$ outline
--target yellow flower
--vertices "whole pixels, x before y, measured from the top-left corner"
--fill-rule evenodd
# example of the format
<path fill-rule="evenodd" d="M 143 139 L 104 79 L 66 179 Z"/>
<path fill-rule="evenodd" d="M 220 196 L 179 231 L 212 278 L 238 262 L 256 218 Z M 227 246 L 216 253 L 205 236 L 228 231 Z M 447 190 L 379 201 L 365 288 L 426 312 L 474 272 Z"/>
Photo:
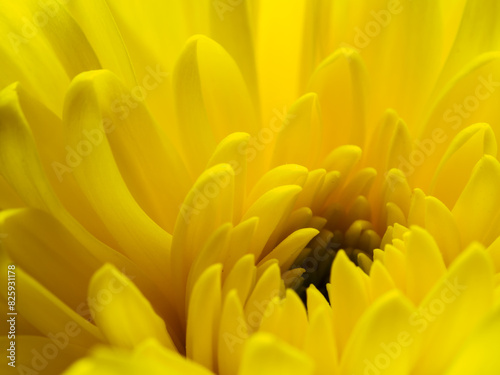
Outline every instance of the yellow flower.
<path fill-rule="evenodd" d="M 496 139 L 500 132 L 500 25 L 497 21 L 500 4 L 495 0 L 344 0 L 237 0 L 149 2 L 106 0 L 1 0 L 0 5 L 1 52 L 0 101 L 0 210 L 2 297 L 10 315 L 2 341 L 11 371 L 23 374 L 276 374 L 492 374 L 500 372 L 500 357 L 495 353 L 500 331 L 500 172 Z"/>

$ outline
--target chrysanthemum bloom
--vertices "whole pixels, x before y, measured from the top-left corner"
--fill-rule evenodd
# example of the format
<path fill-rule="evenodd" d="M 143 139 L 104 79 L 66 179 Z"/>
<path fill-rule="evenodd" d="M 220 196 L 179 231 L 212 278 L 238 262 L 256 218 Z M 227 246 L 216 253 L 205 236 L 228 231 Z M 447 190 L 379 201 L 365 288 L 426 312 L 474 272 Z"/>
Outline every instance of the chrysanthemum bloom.
<path fill-rule="evenodd" d="M 1 0 L 0 83 L 0 211 L 2 296 L 15 321 L 2 331 L 3 368 L 22 374 L 241 374 L 403 374 L 421 375 L 499 374 L 497 347 L 500 337 L 500 173 L 496 139 L 500 133 L 500 5 L 497 0 L 265 1 L 223 0 L 207 1 Z M 15 290 L 7 288 L 8 265 L 15 275 Z"/>

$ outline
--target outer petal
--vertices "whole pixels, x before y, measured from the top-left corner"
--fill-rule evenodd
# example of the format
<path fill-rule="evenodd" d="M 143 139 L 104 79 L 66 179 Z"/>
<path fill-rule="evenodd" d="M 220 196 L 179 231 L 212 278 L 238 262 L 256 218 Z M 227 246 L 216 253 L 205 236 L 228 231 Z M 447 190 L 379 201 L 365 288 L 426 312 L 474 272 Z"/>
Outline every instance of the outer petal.
<path fill-rule="evenodd" d="M 340 352 L 344 349 L 353 330 L 359 319 L 369 305 L 369 300 L 367 291 L 359 269 L 349 260 L 344 251 L 340 251 L 333 262 L 330 279 L 330 287 L 328 291 L 333 312 L 335 322 L 343 322 L 335 327 L 337 331 L 336 334 L 337 344 Z"/>
<path fill-rule="evenodd" d="M 219 263 L 208 268 L 200 277 L 195 285 L 189 302 L 188 315 L 186 338 L 186 348 L 188 357 L 208 368 L 216 371 L 217 365 L 218 334 L 221 310 L 221 275 L 222 267 Z"/>
<path fill-rule="evenodd" d="M 155 313 L 150 303 L 135 286 L 135 285 L 112 266 L 106 265 L 94 274 L 89 287 L 89 303 L 96 323 L 110 343 L 115 346 L 126 348 L 133 348 L 149 338 L 155 338 L 165 347 L 176 350 L 163 320 Z"/>
<path fill-rule="evenodd" d="M 409 318 L 413 310 L 413 306 L 397 292 L 392 292 L 381 298 L 370 307 L 360 320 L 344 352 L 340 366 L 342 374 L 359 374 L 373 372 L 382 372 L 386 374 L 409 374 L 414 363 L 419 349 L 419 338 L 415 332 L 415 328 L 410 325 Z"/>
<path fill-rule="evenodd" d="M 500 205 L 500 191 L 497 186 L 500 186 L 500 163 L 494 158 L 490 156 L 484 156 L 477 164 L 473 171 L 471 178 L 463 191 L 454 207 L 452 212 L 457 222 L 458 227 L 461 234 L 462 242 L 465 246 L 474 240 L 480 241 L 488 246 L 500 233 L 500 227 L 497 221 L 500 219 L 498 208 Z"/>
<path fill-rule="evenodd" d="M 476 325 L 491 308 L 493 301 L 493 267 L 484 250 L 479 244 L 474 243 L 451 266 L 446 276 L 437 283 L 422 303 L 418 311 L 411 316 L 410 322 L 423 337 L 422 350 L 420 357 L 416 365 L 415 372 L 425 374 L 442 374 L 455 357 L 457 351 Z"/>
<path fill-rule="evenodd" d="M 187 44 L 177 63 L 174 73 L 173 80 L 177 112 L 179 123 L 179 133 L 182 139 L 183 151 L 195 176 L 203 170 L 218 142 L 235 130 L 256 134 L 257 132 L 254 110 L 242 76 L 236 64 L 223 48 L 208 38 L 202 36 L 192 37 Z M 194 152 L 198 153 L 196 158 L 187 158 Z"/>
<path fill-rule="evenodd" d="M 256 374 L 269 375 L 280 373 L 303 375 L 313 375 L 314 363 L 309 356 L 285 343 L 266 333 L 257 333 L 249 339 L 246 345 L 238 375 L 252 375 Z"/>
<path fill-rule="evenodd" d="M 102 110 L 106 111 L 107 98 L 103 100 L 100 95 L 106 96 L 107 92 L 96 88 L 95 83 L 102 84 L 101 88 L 113 88 L 105 84 L 106 80 L 99 82 L 103 77 L 101 72 L 89 72 L 78 77 L 73 83 L 66 101 L 64 118 L 67 129 L 68 143 L 76 149 L 86 149 L 84 155 L 76 165 L 73 172 L 80 186 L 95 210 L 118 242 L 126 255 L 149 272 L 160 284 L 167 266 L 167 262 L 171 240 L 171 236 L 161 228 L 144 212 L 131 193 L 133 187 L 129 189 L 122 177 L 109 142 L 102 138 L 99 147 L 92 147 L 91 141 L 83 142 L 82 135 L 89 134 L 98 134 L 102 137 L 108 129 L 109 123 L 103 122 Z M 138 247 L 144 251 L 138 252 Z M 117 154 L 116 159 L 121 159 Z"/>
<path fill-rule="evenodd" d="M 474 373 L 489 375 L 497 374 L 500 368 L 500 359 L 495 349 L 498 343 L 498 337 L 500 337 L 500 310 L 498 307 L 473 333 L 466 342 L 448 371 L 445 372 L 446 375 L 464 375 Z"/>

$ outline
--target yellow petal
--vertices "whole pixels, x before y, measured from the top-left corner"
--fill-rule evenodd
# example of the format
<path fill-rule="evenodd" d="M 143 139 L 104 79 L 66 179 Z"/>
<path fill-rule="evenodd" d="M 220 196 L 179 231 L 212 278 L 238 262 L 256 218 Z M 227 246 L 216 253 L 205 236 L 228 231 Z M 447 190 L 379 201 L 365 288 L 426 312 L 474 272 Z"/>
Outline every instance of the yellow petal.
<path fill-rule="evenodd" d="M 317 164 L 322 131 L 321 116 L 317 95 L 313 93 L 305 95 L 295 102 L 288 112 L 288 120 L 281 125 L 282 127 L 277 136 L 276 145 L 274 150 L 273 165 L 277 165 L 298 163 L 311 168 Z M 291 145 L 300 145 L 300 147 L 291 147 Z"/>
<path fill-rule="evenodd" d="M 331 312 L 329 307 L 321 306 L 311 317 L 308 331 L 304 346 L 304 350 L 315 362 L 315 370 L 314 374 L 321 375 L 331 375 L 337 373 L 338 369 L 338 362 L 336 345 L 332 325 Z"/>
<path fill-rule="evenodd" d="M 118 242 L 126 255 L 135 262 L 148 270 L 156 280 L 163 280 L 164 271 L 167 267 L 167 261 L 171 239 L 171 235 L 158 226 L 143 210 L 133 196 L 134 186 L 129 188 L 122 177 L 118 165 L 115 161 L 120 159 L 119 155 L 114 156 L 111 144 L 106 138 L 101 138 L 101 142 L 98 147 L 92 147 L 90 140 L 86 143 L 90 148 L 85 157 L 76 162 L 73 173 L 83 191 L 95 210 Z M 82 134 L 99 134 L 103 137 L 109 125 L 103 118 L 102 110 L 111 99 L 112 94 L 98 88 L 104 86 L 113 92 L 113 84 L 108 81 L 114 81 L 107 73 L 95 72 L 89 72 L 78 76 L 73 82 L 66 100 L 64 118 L 67 129 L 68 143 L 76 149 L 83 144 L 82 139 Z M 137 252 L 137 248 L 143 248 L 142 252 Z M 118 130 L 117 137 L 121 134 Z"/>
<path fill-rule="evenodd" d="M 384 255 L 383 260 L 385 266 L 396 286 L 401 290 L 406 291 L 407 285 L 406 264 L 406 260 L 404 255 L 399 249 L 394 246 L 390 245 L 386 245 L 384 249 Z"/>
<path fill-rule="evenodd" d="M 186 157 L 196 151 L 198 158 L 186 158 L 194 175 L 199 174 L 205 166 L 217 143 L 233 131 L 234 124 L 238 124 L 238 130 L 253 134 L 257 134 L 255 115 L 245 83 L 237 65 L 222 47 L 213 41 L 203 36 L 198 36 L 190 39 L 178 61 L 174 73 L 173 80 L 179 126 L 179 133 L 182 138 L 183 152 Z"/>
<path fill-rule="evenodd" d="M 392 290 L 395 289 L 394 281 L 392 279 L 389 273 L 383 264 L 379 260 L 375 260 L 370 270 L 371 287 L 372 291 L 373 300 L 376 300 L 383 295 Z"/>
<path fill-rule="evenodd" d="M 411 197 L 412 193 L 405 176 L 403 172 L 398 169 L 392 169 L 385 175 L 386 179 L 384 198 L 384 202 L 392 202 L 400 208 L 404 215 L 404 218 L 408 216 L 411 201 Z"/>
<path fill-rule="evenodd" d="M 313 375 L 314 363 L 311 358 L 302 352 L 283 342 L 268 333 L 257 333 L 250 338 L 245 346 L 240 368 L 238 375 L 252 375 L 256 374 L 269 375 L 273 375 L 277 373 L 284 373 L 292 375 Z"/>
<path fill-rule="evenodd" d="M 301 206 L 311 207 L 318 193 L 323 185 L 326 175 L 326 171 L 323 169 L 317 169 L 310 172 L 307 177 L 306 181 L 303 187 L 303 191 L 298 198 L 296 204 L 296 208 L 303 207 Z"/>
<path fill-rule="evenodd" d="M 184 357 L 174 352 L 161 347 L 156 341 L 147 341 L 133 353 L 120 350 L 110 350 L 109 348 L 101 347 L 94 349 L 91 355 L 73 364 L 64 374 L 69 375 L 130 375 L 145 372 L 152 375 L 168 374 L 177 375 L 187 374 L 192 375 L 212 375 L 214 374 L 198 364 L 188 360 Z"/>
<path fill-rule="evenodd" d="M 327 308 L 331 316 L 332 312 L 330 306 L 327 300 L 323 294 L 316 288 L 314 284 L 311 284 L 307 289 L 307 307 L 308 317 L 310 321 L 315 313 L 319 310 L 324 309 L 322 308 Z M 331 318 L 333 319 L 333 315 Z"/>
<path fill-rule="evenodd" d="M 231 232 L 231 236 L 228 248 L 232 250 L 228 252 L 224 261 L 224 270 L 232 270 L 235 263 L 245 255 L 250 253 L 251 241 L 257 229 L 259 222 L 259 218 L 253 217 L 246 220 L 235 226 Z M 222 276 L 225 277 L 226 273 Z"/>
<path fill-rule="evenodd" d="M 230 3 L 222 1 L 216 1 L 211 3 L 210 12 L 210 24 L 211 34 L 218 43 L 228 51 L 240 68 L 256 105 L 258 102 L 257 83 L 256 78 L 255 55 L 254 46 L 249 14 L 249 1 L 242 0 L 241 2 Z"/>
<path fill-rule="evenodd" d="M 308 178 L 308 169 L 302 166 L 295 164 L 285 164 L 272 169 L 264 174 L 255 185 L 247 198 L 246 205 L 249 206 L 266 193 L 275 188 L 286 185 L 294 185 L 303 186 Z"/>
<path fill-rule="evenodd" d="M 302 348 L 305 340 L 309 325 L 304 304 L 296 293 L 291 289 L 287 289 L 285 298 L 281 301 L 277 301 L 273 300 L 266 309 L 260 330 L 271 333 L 282 340 L 297 348 Z M 330 333 L 333 339 L 332 331 Z"/>
<path fill-rule="evenodd" d="M 185 303 L 185 289 L 189 270 L 194 260 L 203 248 L 213 232 L 223 224 L 232 222 L 234 187 L 234 171 L 229 164 L 219 164 L 203 172 L 190 191 L 185 199 L 178 217 L 173 237 L 170 266 L 177 304 L 181 318 L 185 315 L 183 311 Z"/>
<path fill-rule="evenodd" d="M 258 329 L 267 307 L 272 300 L 280 295 L 281 291 L 281 280 L 279 266 L 274 262 L 270 267 L 266 269 L 258 280 L 254 288 L 245 305 L 244 309 L 247 325 L 248 323 L 250 333 Z"/>
<path fill-rule="evenodd" d="M 441 374 L 451 362 L 456 355 L 456 351 L 477 324 L 491 308 L 493 301 L 493 267 L 484 250 L 479 244 L 473 243 L 451 266 L 446 276 L 437 283 L 411 318 L 410 322 L 423 337 L 423 350 L 415 369 L 415 373 L 430 374 Z"/>
<path fill-rule="evenodd" d="M 445 153 L 450 142 L 460 131 L 470 125 L 480 123 L 487 123 L 491 125 L 497 139 L 499 137 L 498 118 L 497 104 L 500 94 L 498 88 L 500 84 L 497 78 L 500 74 L 500 52 L 491 52 L 477 57 L 469 64 L 464 67 L 445 87 L 442 94 L 435 102 L 426 120 L 423 121 L 418 133 L 419 146 L 406 162 L 410 164 L 407 168 L 413 171 L 410 180 L 419 181 L 419 185 L 422 189 L 426 189 L 432 178 L 436 167 L 440 162 Z"/>
<path fill-rule="evenodd" d="M 374 303 L 361 318 L 349 342 L 341 361 L 340 370 L 341 374 L 359 374 L 372 372 L 397 375 L 410 373 L 419 348 L 419 338 L 415 332 L 415 328 L 410 325 L 409 318 L 414 308 L 403 296 L 396 292 L 391 292 Z"/>
<path fill-rule="evenodd" d="M 245 154 L 241 151 L 248 146 L 250 136 L 246 133 L 233 133 L 222 140 L 217 147 L 209 162 L 208 161 L 207 169 L 221 163 L 226 163 L 230 164 L 234 171 L 234 183 L 235 187 L 234 202 L 234 219 L 237 220 L 241 219 L 242 214 L 244 199 L 246 195 L 246 184 L 247 166 Z"/>
<path fill-rule="evenodd" d="M 240 363 L 245 341 L 248 338 L 247 327 L 244 317 L 243 307 L 238 296 L 237 291 L 233 289 L 226 297 L 222 310 L 218 338 L 218 355 L 219 373 L 222 375 L 231 375 L 236 373 Z"/>
<path fill-rule="evenodd" d="M 135 75 L 129 57 L 128 52 L 125 46 L 115 21 L 106 1 L 102 0 L 95 0 L 87 1 L 78 0 L 65 3 L 72 16 L 78 23 L 92 47 L 98 56 L 103 68 L 111 70 L 120 77 L 129 89 L 135 86 L 136 82 Z"/>
<path fill-rule="evenodd" d="M 429 193 L 438 198 L 449 207 L 453 207 L 459 196 L 465 186 L 472 171 L 477 162 L 484 155 L 488 155 L 497 156 L 497 145 L 494 134 L 491 127 L 487 124 L 476 124 L 468 127 L 463 130 L 454 138 L 435 172 Z"/>
<path fill-rule="evenodd" d="M 408 217 L 408 225 L 418 225 L 422 227 L 426 226 L 426 208 L 425 199 L 426 197 L 422 190 L 417 188 L 413 190 Z"/>
<path fill-rule="evenodd" d="M 95 322 L 111 345 L 124 348 L 133 348 L 151 337 L 156 339 L 165 347 L 176 350 L 168 332 L 165 323 L 153 309 L 150 303 L 142 294 L 133 283 L 114 267 L 110 265 L 105 265 L 96 272 L 92 278 L 89 287 L 89 303 Z"/>
<path fill-rule="evenodd" d="M 259 217 L 259 224 L 253 238 L 252 244 L 250 249 L 258 260 L 270 236 L 281 220 L 287 217 L 292 210 L 294 204 L 297 197 L 302 190 L 300 186 L 294 185 L 285 185 L 271 190 L 260 197 L 246 212 L 242 220 L 246 220 L 252 217 Z"/>
<path fill-rule="evenodd" d="M 333 147 L 344 144 L 363 145 L 365 132 L 366 110 L 366 95 L 367 87 L 365 66 L 358 53 L 353 49 L 341 48 L 325 60 L 316 70 L 312 76 L 309 85 L 309 91 L 317 93 L 322 112 L 322 116 L 324 123 L 322 138 L 322 147 L 321 156 L 324 157 Z M 350 124 L 347 129 L 346 124 Z"/>
<path fill-rule="evenodd" d="M 291 265 L 299 254 L 309 242 L 315 236 L 320 232 L 316 229 L 310 228 L 304 228 L 294 232 L 284 240 L 272 251 L 260 261 L 258 265 L 260 265 L 271 259 L 278 259 L 282 272 L 286 271 Z"/>
<path fill-rule="evenodd" d="M 104 148 L 107 140 L 117 166 L 123 179 L 134 198 L 144 211 L 162 227 L 171 232 L 175 222 L 177 210 L 189 187 L 190 178 L 186 171 L 182 161 L 172 145 L 155 122 L 144 105 L 136 96 L 136 91 L 127 91 L 115 75 L 106 70 L 81 74 L 72 84 L 66 104 L 66 122 L 77 135 L 69 136 L 69 146 L 78 152 L 76 163 L 86 162 L 97 149 Z M 81 121 L 92 121 L 98 124 L 102 121 L 102 126 L 81 125 L 81 129 L 75 129 Z M 126 104 L 125 97 L 129 97 L 132 92 L 133 103 Z M 91 102 L 83 106 L 79 101 L 85 100 Z M 84 120 L 71 120 L 81 116 Z M 173 179 L 177 184 L 170 184 Z"/>
<path fill-rule="evenodd" d="M 447 207 L 439 200 L 433 197 L 425 197 L 425 228 L 432 236 L 437 243 L 446 265 L 449 265 L 458 255 L 461 250 L 462 250 L 459 231 L 457 225 L 453 216 Z"/>
<path fill-rule="evenodd" d="M 442 42 L 441 5 L 438 1 L 428 0 L 418 2 L 406 1 L 390 2 L 380 1 L 372 12 L 363 12 L 363 18 L 348 32 L 354 31 L 355 35 L 352 40 L 365 60 L 371 79 L 374 95 L 373 100 L 377 109 L 396 108 L 401 117 L 409 121 L 410 129 L 418 123 L 418 119 L 423 115 L 421 108 L 425 105 L 434 83 L 439 73 L 442 62 Z M 401 93 L 406 91 L 410 86 L 415 90 L 410 97 Z M 402 65 L 392 63 L 399 60 Z"/>
<path fill-rule="evenodd" d="M 189 303 L 186 336 L 186 346 L 187 356 L 200 364 L 213 371 L 217 371 L 217 359 L 218 337 L 221 308 L 221 275 L 222 265 L 216 264 L 207 269 L 200 277 L 194 286 L 192 294 Z"/>
<path fill-rule="evenodd" d="M 339 251 L 336 256 L 332 266 L 330 280 L 330 287 L 328 290 L 334 317 L 334 320 L 342 323 L 335 327 L 337 331 L 336 336 L 337 343 L 340 353 L 343 350 L 353 330 L 359 319 L 368 306 L 369 302 L 368 294 L 359 270 L 349 259 L 344 251 Z"/>
<path fill-rule="evenodd" d="M 494 312 L 490 314 L 472 334 L 466 342 L 461 350 L 457 354 L 453 363 L 445 374 L 448 375 L 463 375 L 475 373 L 489 375 L 497 374 L 500 367 L 500 359 L 495 349 L 500 335 L 500 309 L 497 308 Z"/>
<path fill-rule="evenodd" d="M 477 164 L 468 183 L 454 207 L 452 212 L 457 222 L 458 228 L 460 232 L 463 244 L 467 245 L 474 240 L 482 241 L 485 245 L 489 245 L 500 233 L 500 227 L 498 224 L 499 217 L 497 208 L 500 204 L 500 191 L 498 187 L 500 184 L 500 163 L 494 158 L 490 156 L 484 156 Z M 488 196 L 488 200 L 483 198 Z"/>
<path fill-rule="evenodd" d="M 497 273 L 500 272 L 500 237 L 498 237 L 487 249 L 487 251 L 492 259 L 493 262 Z"/>
<path fill-rule="evenodd" d="M 68 212 L 64 207 L 51 186 L 43 168 L 32 133 L 24 115 L 21 105 L 17 85 L 13 85 L 4 89 L 0 95 L 0 169 L 4 178 L 23 200 L 29 206 L 50 212 L 97 258 L 104 262 L 110 262 L 122 266 L 126 265 L 132 268 L 131 262 L 117 252 L 100 242 L 86 231 Z"/>
<path fill-rule="evenodd" d="M 361 159 L 362 151 L 358 146 L 350 145 L 344 145 L 336 148 L 329 153 L 322 164 L 324 168 L 328 171 L 339 171 L 341 179 L 345 182 L 347 177 L 352 170 L 359 161 Z"/>
<path fill-rule="evenodd" d="M 305 0 L 295 0 L 291 2 L 287 0 L 278 0 L 270 2 L 258 1 L 258 11 L 256 19 L 255 36 L 255 53 L 258 83 L 258 87 L 267 89 L 261 91 L 261 100 L 262 118 L 265 124 L 268 120 L 272 115 L 272 111 L 290 105 L 298 99 L 300 84 L 299 80 L 301 64 L 302 46 L 300 42 L 302 38 L 302 32 L 305 24 L 304 20 Z M 252 6 L 255 1 L 251 1 Z M 284 65 L 283 61 L 288 61 Z"/>
<path fill-rule="evenodd" d="M 316 227 L 313 222 L 312 212 L 311 208 L 307 207 L 302 207 L 297 209 L 290 213 L 289 217 L 284 220 L 280 223 L 275 231 L 271 236 L 266 247 L 265 251 L 267 252 L 268 249 L 272 249 L 285 237 L 300 229 L 307 227 Z"/>
<path fill-rule="evenodd" d="M 228 246 L 232 224 L 226 223 L 213 232 L 210 238 L 208 239 L 203 248 L 195 258 L 191 267 L 190 266 L 187 284 L 187 296 L 186 300 L 188 301 L 193 287 L 203 272 L 212 265 L 223 261 L 228 250 Z"/>
<path fill-rule="evenodd" d="M 60 115 L 64 94 L 71 79 L 80 72 L 100 68 L 100 62 L 79 26 L 67 11 L 64 6 L 56 2 L 41 5 L 36 0 L 28 0 L 20 2 L 0 5 L 1 22 L 0 32 L 5 36 L 0 43 L 3 76 L 0 79 L 0 88 L 19 80 L 31 92 L 54 112 Z"/>
<path fill-rule="evenodd" d="M 89 347 L 104 340 L 104 339 L 99 329 L 84 318 L 78 314 L 23 270 L 19 267 L 15 267 L 16 289 L 16 294 L 19 298 L 16 299 L 15 311 L 26 319 L 43 334 L 49 337 L 63 333 L 70 335 L 73 344 L 85 347 Z M 0 264 L 3 269 L 7 270 L 7 265 L 13 263 L 2 253 L 0 259 Z M 7 287 L 1 291 L 3 301 L 7 301 Z M 5 276 L 1 278 L 5 285 L 7 285 L 7 272 L 5 272 Z M 32 308 L 37 305 L 37 310 Z"/>
<path fill-rule="evenodd" d="M 57 221 L 51 216 L 41 211 L 30 209 L 21 209 L 23 210 L 0 211 L 1 232 L 10 234 L 2 240 L 2 244 L 12 261 L 19 266 L 69 306 L 79 312 L 85 307 L 86 293 L 88 282 L 93 273 L 99 268 L 100 262 L 91 254 Z M 71 280 L 72 288 L 67 288 L 67 280 Z M 57 272 L 47 272 L 47 270 L 57 270 Z"/>
<path fill-rule="evenodd" d="M 59 374 L 63 373 L 65 369 L 80 358 L 85 356 L 87 349 L 72 342 L 75 335 L 75 331 L 69 330 L 68 332 L 64 331 L 58 333 L 50 339 L 48 337 L 20 335 L 16 332 L 15 345 L 15 371 L 13 367 L 10 372 L 8 367 L 5 374 L 33 374 L 39 371 L 48 374 Z M 11 340 L 6 336 L 0 337 L 0 345 L 7 349 L 7 356 L 9 356 L 9 351 L 11 344 Z M 8 358 L 5 366 L 11 361 Z M 18 326 L 21 322 L 17 321 Z"/>
<path fill-rule="evenodd" d="M 226 276 L 222 291 L 222 299 L 224 300 L 231 290 L 235 289 L 240 300 L 244 304 L 249 294 L 255 283 L 256 273 L 256 268 L 254 264 L 254 258 L 253 254 L 247 254 L 238 260 L 234 266 L 228 272 L 226 269 Z"/>
<path fill-rule="evenodd" d="M 426 231 L 418 227 L 412 227 L 410 232 L 405 236 L 407 280 L 407 295 L 417 306 L 447 270 L 438 247 L 432 236 Z"/>
<path fill-rule="evenodd" d="M 453 46 L 446 62 L 442 70 L 442 74 L 438 83 L 438 87 L 443 85 L 447 80 L 455 74 L 466 64 L 475 57 L 485 52 L 498 50 L 500 46 L 500 29 L 494 15 L 500 11 L 499 4 L 493 0 L 487 0 L 479 4 L 477 2 L 468 0 L 463 11 L 463 16 L 460 23 Z"/>

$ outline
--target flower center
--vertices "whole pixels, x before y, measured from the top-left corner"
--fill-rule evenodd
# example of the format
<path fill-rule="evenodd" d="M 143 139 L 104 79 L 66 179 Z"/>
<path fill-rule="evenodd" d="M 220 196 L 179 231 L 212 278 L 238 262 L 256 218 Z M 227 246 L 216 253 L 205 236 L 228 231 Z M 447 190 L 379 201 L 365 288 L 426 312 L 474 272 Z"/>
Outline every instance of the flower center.
<path fill-rule="evenodd" d="M 289 272 L 293 274 L 301 269 L 305 271 L 300 276 L 296 276 L 288 286 L 296 290 L 299 295 L 305 302 L 306 289 L 312 284 L 328 299 L 327 285 L 330 280 L 330 272 L 332 263 L 336 255 L 339 250 L 344 250 L 353 263 L 360 267 L 368 274 L 372 264 L 373 258 L 373 250 L 380 247 L 381 239 L 369 221 L 358 219 L 353 222 L 346 230 L 342 230 L 342 227 L 335 229 L 328 229 L 328 225 L 310 242 L 291 267 Z"/>

